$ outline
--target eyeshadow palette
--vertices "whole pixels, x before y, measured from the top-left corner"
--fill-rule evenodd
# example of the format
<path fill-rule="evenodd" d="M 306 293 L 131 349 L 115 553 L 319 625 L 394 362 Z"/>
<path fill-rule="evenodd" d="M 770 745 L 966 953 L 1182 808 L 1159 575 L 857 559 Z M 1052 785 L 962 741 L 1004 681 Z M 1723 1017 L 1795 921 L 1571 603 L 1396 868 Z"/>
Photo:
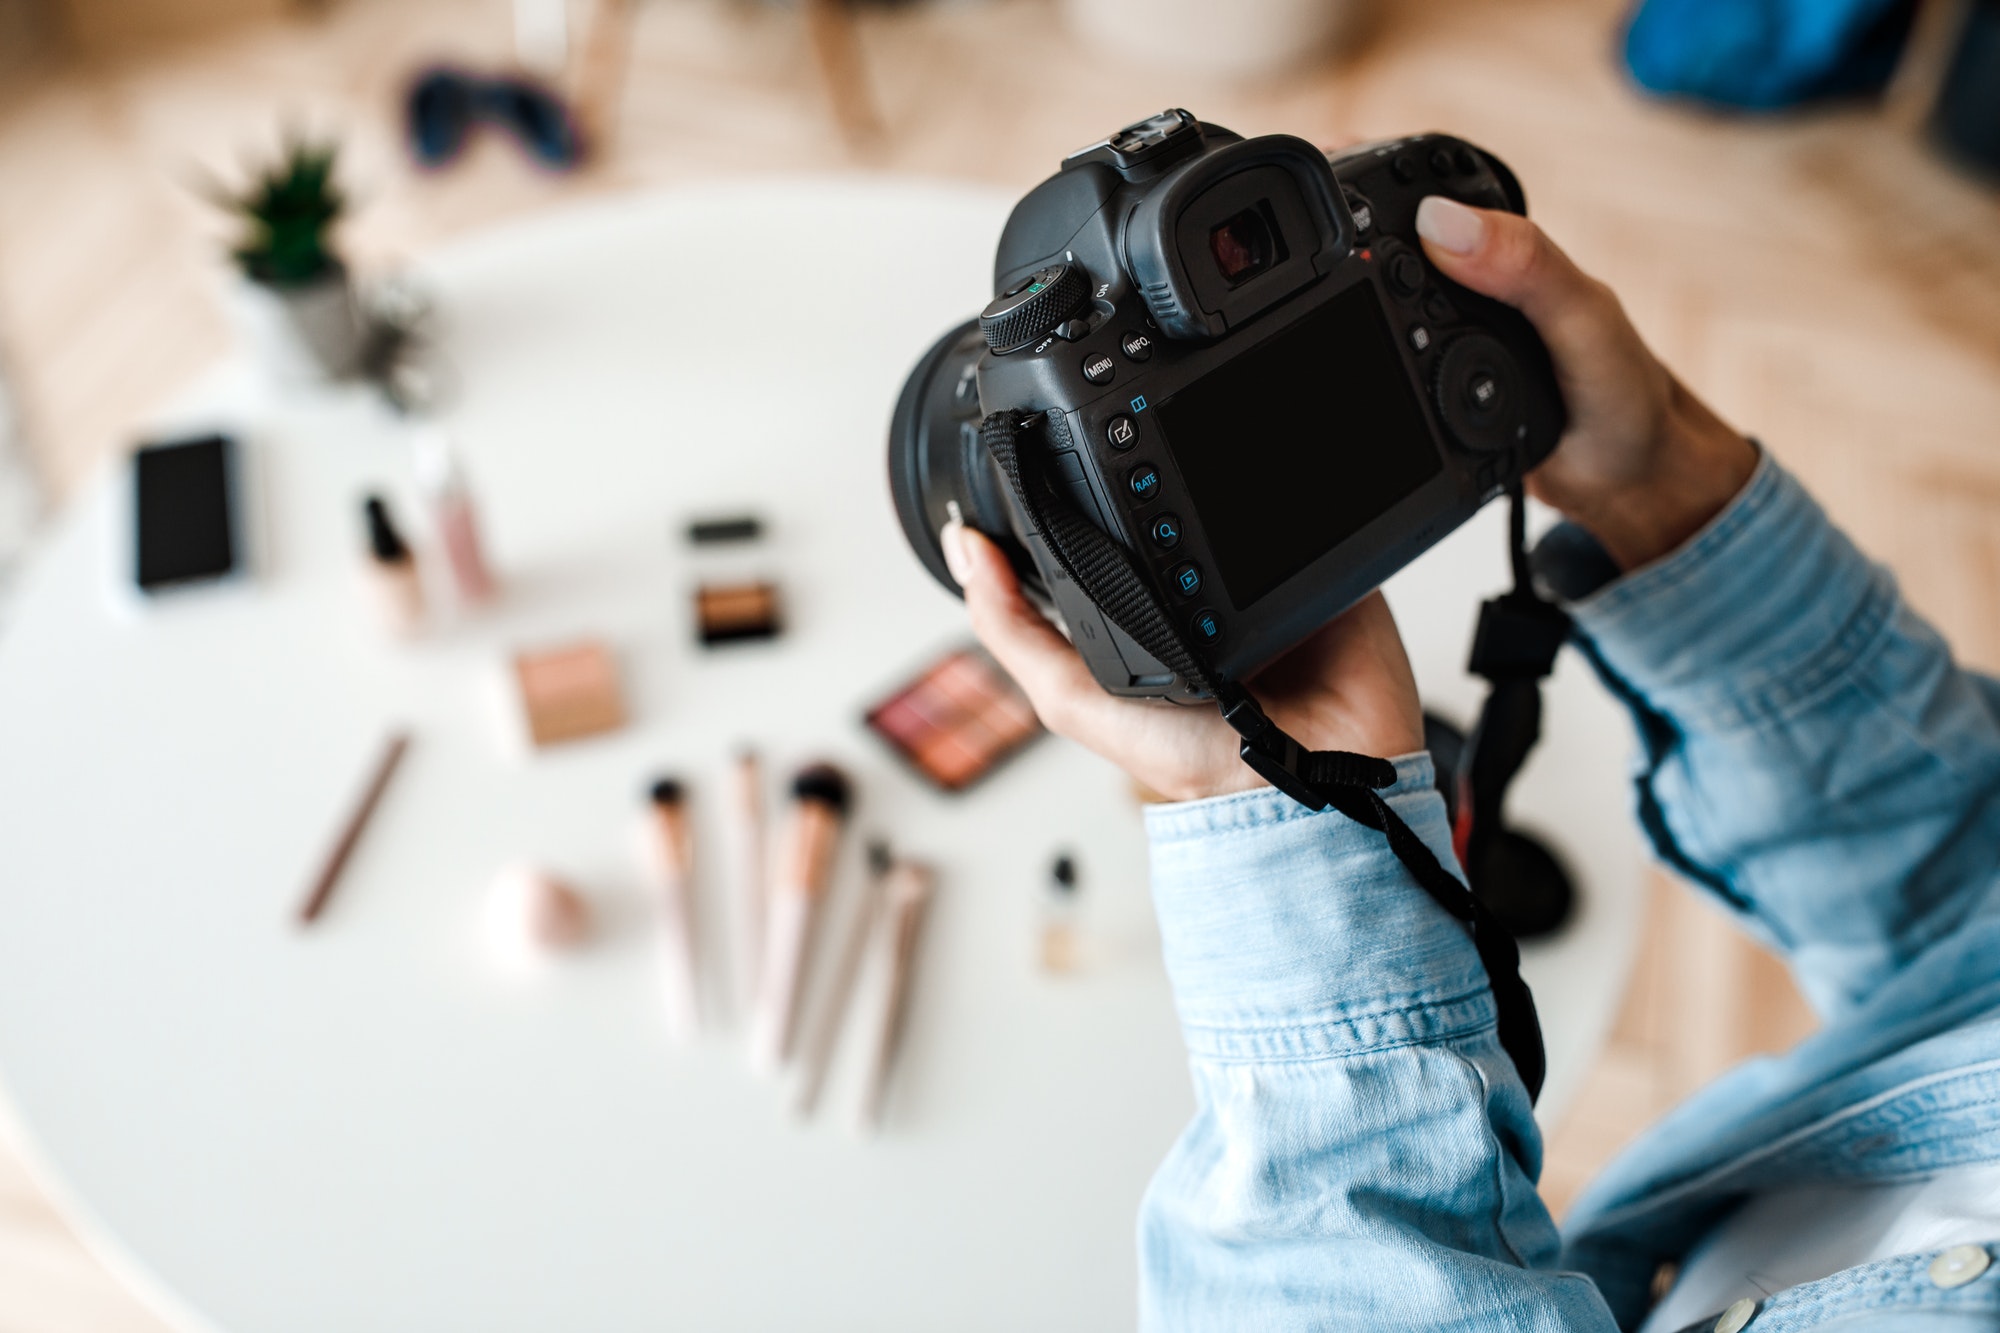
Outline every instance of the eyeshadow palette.
<path fill-rule="evenodd" d="M 774 638 L 780 632 L 781 624 L 778 592 L 775 585 L 767 582 L 750 582 L 735 584 L 704 584 L 695 591 L 695 606 L 698 637 L 703 644 L 709 646 L 741 640 Z"/>
<path fill-rule="evenodd" d="M 998 764 L 1042 732 L 1028 699 L 990 657 L 975 647 L 950 652 L 909 683 L 869 710 L 865 722 L 928 779 L 947 791 L 962 791 L 994 769 Z"/>
<path fill-rule="evenodd" d="M 687 538 L 690 543 L 696 546 L 754 542 L 761 538 L 763 531 L 762 521 L 754 515 L 745 514 L 695 519 L 687 525 Z"/>

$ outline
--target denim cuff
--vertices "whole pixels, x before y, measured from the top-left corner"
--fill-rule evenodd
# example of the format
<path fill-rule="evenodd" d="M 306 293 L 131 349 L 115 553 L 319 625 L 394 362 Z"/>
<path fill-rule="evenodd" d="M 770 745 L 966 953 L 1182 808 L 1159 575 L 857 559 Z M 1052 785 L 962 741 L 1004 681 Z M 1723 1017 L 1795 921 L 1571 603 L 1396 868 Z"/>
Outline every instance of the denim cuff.
<path fill-rule="evenodd" d="M 1659 710 L 1708 731 L 1747 727 L 1793 712 L 1839 682 L 1881 635 L 1898 598 L 1892 577 L 1861 555 L 1792 476 L 1765 451 L 1748 485 L 1708 525 L 1674 552 L 1603 587 L 1570 607 L 1578 630 L 1592 641 L 1603 664 Z"/>
<path fill-rule="evenodd" d="M 1384 836 L 1331 809 L 1312 813 L 1271 788 L 1236 795 L 1147 809 L 1153 888 L 1166 961 L 1188 1047 L 1197 1059 L 1231 1061 L 1315 1059 L 1438 1041 L 1492 1027 L 1491 991 L 1466 929 L 1430 899 L 1391 852 Z M 1395 759 L 1398 781 L 1383 793 L 1390 805 L 1456 874 L 1449 829 L 1428 753 Z"/>

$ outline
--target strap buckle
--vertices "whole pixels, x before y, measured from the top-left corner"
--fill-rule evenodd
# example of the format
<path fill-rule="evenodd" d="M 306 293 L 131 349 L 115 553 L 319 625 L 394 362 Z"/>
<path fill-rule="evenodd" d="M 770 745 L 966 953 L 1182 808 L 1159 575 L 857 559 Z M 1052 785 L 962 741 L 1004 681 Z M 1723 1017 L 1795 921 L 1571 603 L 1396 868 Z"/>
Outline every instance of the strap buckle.
<path fill-rule="evenodd" d="M 1511 592 L 1482 602 L 1468 663 L 1468 671 L 1489 681 L 1510 678 L 1543 678 L 1549 675 L 1572 626 L 1569 615 L 1559 607 L 1524 589 Z"/>
<path fill-rule="evenodd" d="M 1306 751 L 1294 738 L 1275 725 L 1243 686 L 1231 680 L 1216 684 L 1213 693 L 1224 719 L 1242 738 L 1238 752 L 1243 762 L 1280 792 L 1313 811 L 1324 810 L 1331 802 L 1308 783 L 1303 771 Z"/>

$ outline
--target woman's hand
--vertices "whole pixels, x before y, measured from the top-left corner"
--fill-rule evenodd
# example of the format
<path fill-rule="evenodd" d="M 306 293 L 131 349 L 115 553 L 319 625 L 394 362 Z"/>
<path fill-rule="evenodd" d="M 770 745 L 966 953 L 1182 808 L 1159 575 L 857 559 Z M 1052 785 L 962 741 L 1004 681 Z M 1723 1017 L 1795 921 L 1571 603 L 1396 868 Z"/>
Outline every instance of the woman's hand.
<path fill-rule="evenodd" d="M 1024 690 L 1046 726 L 1116 763 L 1139 782 L 1174 800 L 1198 799 L 1267 785 L 1238 756 L 1238 737 L 1215 709 L 1115 697 L 1101 689 L 1075 649 L 1022 594 L 1010 564 L 996 546 L 977 531 L 952 523 L 941 534 L 945 558 L 964 593 L 974 632 Z M 1390 757 L 1424 749 L 1422 713 L 1408 660 L 1387 603 L 1377 592 L 1326 626 L 1250 682 L 1256 697 L 1275 722 L 1308 747 Z"/>
<path fill-rule="evenodd" d="M 1610 289 L 1580 271 L 1532 222 L 1513 213 L 1476 209 L 1435 195 L 1421 201 L 1416 224 L 1430 260 L 1451 279 L 1521 309 L 1547 344 L 1569 415 L 1568 427 L 1554 454 L 1527 481 L 1529 491 L 1590 531 L 1623 569 L 1630 570 L 1666 554 L 1700 529 L 1740 491 L 1756 467 L 1756 450 L 1677 381 L 1644 345 Z"/>

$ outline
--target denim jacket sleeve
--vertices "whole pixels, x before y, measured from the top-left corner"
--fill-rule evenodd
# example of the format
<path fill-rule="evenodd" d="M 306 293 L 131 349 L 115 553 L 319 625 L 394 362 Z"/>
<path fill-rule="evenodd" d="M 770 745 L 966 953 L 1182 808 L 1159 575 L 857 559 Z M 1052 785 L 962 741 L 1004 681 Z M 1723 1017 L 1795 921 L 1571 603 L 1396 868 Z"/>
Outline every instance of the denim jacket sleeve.
<path fill-rule="evenodd" d="M 1379 836 L 1333 812 L 1309 813 L 1270 791 L 1150 810 L 1154 889 L 1166 959 L 1191 1057 L 1198 1113 L 1155 1177 L 1140 1218 L 1143 1323 L 1153 1329 L 1614 1329 L 1613 1317 L 1588 1277 L 1556 1270 L 1557 1234 L 1535 1190 L 1541 1148 L 1524 1089 L 1495 1038 L 1491 996 L 1468 936 L 1412 883 Z M 1945 645 L 1768 456 L 1742 495 L 1682 549 L 1577 604 L 1580 641 L 1637 717 L 1644 746 L 1638 813 L 1664 857 L 1713 890 L 1790 956 L 1808 992 L 1829 1015 L 1860 1003 L 1928 946 L 1995 905 L 1992 870 L 2000 836 L 2000 686 L 1956 668 Z M 1391 802 L 1448 864 L 1455 865 L 1427 757 L 1401 758 Z"/>
<path fill-rule="evenodd" d="M 1639 814 L 1662 857 L 1713 892 L 1788 960 L 1810 1001 L 1829 1020 L 1860 1005 L 1923 951 L 1976 916 L 1993 912 L 1994 868 L 2000 856 L 2000 684 L 1958 668 L 1941 637 L 1904 603 L 1891 576 L 1862 556 L 1795 481 L 1766 454 L 1749 485 L 1715 521 L 1673 554 L 1610 585 L 1572 608 L 1586 649 L 1638 719 L 1644 753 L 1638 782 Z"/>
<path fill-rule="evenodd" d="M 1612 1331 L 1614 1321 L 1588 1278 L 1553 1271 L 1559 1237 L 1535 1189 L 1542 1149 L 1525 1090 L 1495 1036 L 1492 996 L 1469 935 L 1416 886 L 1379 835 L 1333 812 L 1310 813 L 1270 790 L 1149 810 L 1154 888 L 1166 961 L 1191 1058 L 1198 1112 L 1152 1181 L 1140 1219 L 1143 1325 L 1149 1329 L 1242 1330 L 1433 1328 Z M 1427 756 L 1402 757 L 1389 801 L 1450 867 L 1457 865 Z"/>

